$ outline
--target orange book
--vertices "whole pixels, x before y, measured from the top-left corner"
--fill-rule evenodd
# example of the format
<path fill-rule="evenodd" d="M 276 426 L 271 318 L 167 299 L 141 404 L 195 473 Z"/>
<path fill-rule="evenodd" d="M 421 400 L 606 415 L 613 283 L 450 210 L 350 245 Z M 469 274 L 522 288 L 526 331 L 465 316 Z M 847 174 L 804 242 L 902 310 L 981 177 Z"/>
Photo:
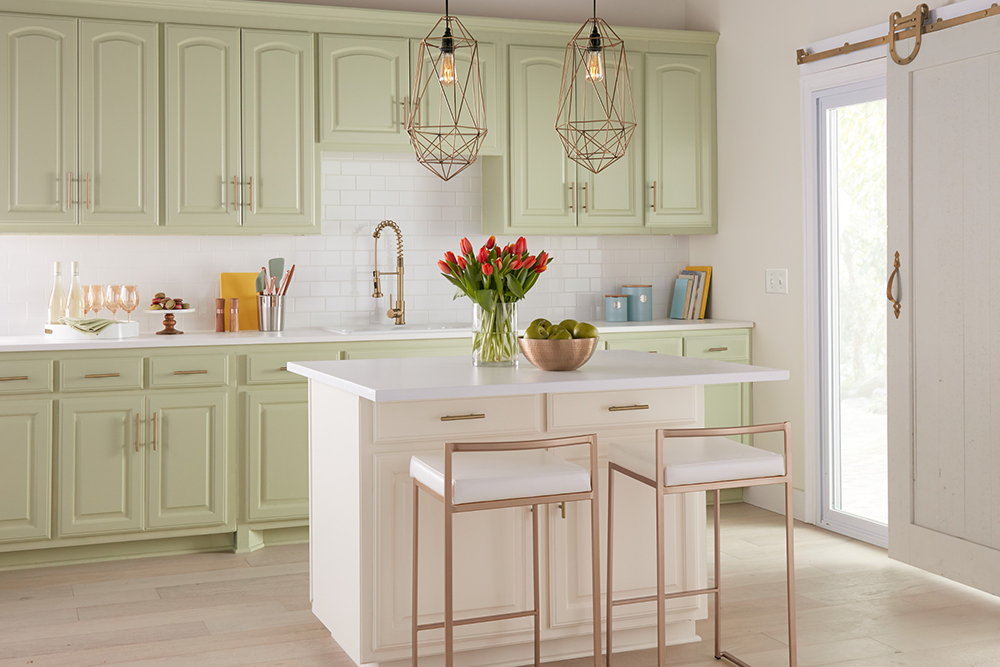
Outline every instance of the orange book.
<path fill-rule="evenodd" d="M 712 270 L 712 266 L 687 266 L 685 270 L 698 271 L 705 271 L 705 283 L 702 292 L 703 292 L 698 319 L 704 319 L 706 314 L 707 304 L 709 293 L 709 289 L 711 280 Z"/>

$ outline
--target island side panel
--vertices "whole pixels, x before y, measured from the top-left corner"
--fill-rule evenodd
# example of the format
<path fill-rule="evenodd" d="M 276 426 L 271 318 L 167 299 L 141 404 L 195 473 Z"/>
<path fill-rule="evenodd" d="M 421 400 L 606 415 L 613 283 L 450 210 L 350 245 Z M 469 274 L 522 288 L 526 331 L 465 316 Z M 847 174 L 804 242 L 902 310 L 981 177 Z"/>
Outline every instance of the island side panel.
<path fill-rule="evenodd" d="M 361 664 L 362 579 L 361 473 L 360 455 L 364 412 L 370 413 L 370 404 L 357 396 L 314 380 L 309 380 L 310 586 L 313 613 L 330 631 L 333 638 L 356 664 Z"/>

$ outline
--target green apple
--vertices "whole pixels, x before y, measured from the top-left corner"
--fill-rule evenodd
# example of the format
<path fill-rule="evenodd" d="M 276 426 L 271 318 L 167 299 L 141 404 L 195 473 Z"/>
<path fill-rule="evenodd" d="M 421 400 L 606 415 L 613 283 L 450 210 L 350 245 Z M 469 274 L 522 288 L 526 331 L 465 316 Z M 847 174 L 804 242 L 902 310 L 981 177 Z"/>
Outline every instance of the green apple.
<path fill-rule="evenodd" d="M 560 328 L 554 332 L 556 333 L 550 333 L 549 340 L 561 340 L 572 339 L 572 335 L 569 331 L 564 328 Z"/>
<path fill-rule="evenodd" d="M 571 319 L 566 319 L 559 323 L 559 327 L 560 326 L 570 332 L 572 332 L 578 323 L 578 321 Z"/>
<path fill-rule="evenodd" d="M 584 322 L 579 322 L 573 330 L 573 338 L 579 339 L 592 338 L 598 338 L 598 329 L 592 324 Z"/>
<path fill-rule="evenodd" d="M 549 338 L 549 330 L 546 328 L 534 323 L 528 327 L 525 333 L 525 337 L 529 339 L 545 339 Z"/>
<path fill-rule="evenodd" d="M 533 320 L 529 326 L 543 325 L 547 329 L 552 326 L 551 322 L 544 318 L 537 318 Z"/>

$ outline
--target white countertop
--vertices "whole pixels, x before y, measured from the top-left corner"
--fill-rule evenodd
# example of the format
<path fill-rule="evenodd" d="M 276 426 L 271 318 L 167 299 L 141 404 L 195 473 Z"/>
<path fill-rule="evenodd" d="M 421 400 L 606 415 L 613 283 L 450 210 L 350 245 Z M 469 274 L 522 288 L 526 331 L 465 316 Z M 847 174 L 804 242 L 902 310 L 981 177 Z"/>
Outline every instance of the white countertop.
<path fill-rule="evenodd" d="M 350 327 L 351 333 L 342 333 L 316 328 L 291 329 L 283 332 L 269 333 L 254 331 L 227 333 L 189 331 L 182 335 L 162 336 L 149 333 L 126 339 L 55 339 L 43 334 L 23 336 L 0 336 L 0 353 L 15 352 L 78 350 L 103 350 L 203 346 L 305 343 L 342 343 L 347 342 L 463 338 L 470 337 L 470 328 L 420 328 L 424 325 L 406 325 L 396 328 L 390 324 L 384 326 Z M 680 320 L 662 319 L 648 322 L 628 322 L 620 323 L 594 322 L 602 334 L 702 330 L 753 327 L 751 321 L 711 320 Z"/>
<path fill-rule="evenodd" d="M 566 372 L 541 371 L 522 358 L 517 368 L 475 367 L 469 357 L 453 357 L 327 361 L 287 363 L 289 371 L 377 402 L 384 402 L 574 392 L 601 391 L 785 380 L 789 378 L 789 371 L 735 363 L 622 350 L 596 352 L 591 360 L 579 370 Z"/>

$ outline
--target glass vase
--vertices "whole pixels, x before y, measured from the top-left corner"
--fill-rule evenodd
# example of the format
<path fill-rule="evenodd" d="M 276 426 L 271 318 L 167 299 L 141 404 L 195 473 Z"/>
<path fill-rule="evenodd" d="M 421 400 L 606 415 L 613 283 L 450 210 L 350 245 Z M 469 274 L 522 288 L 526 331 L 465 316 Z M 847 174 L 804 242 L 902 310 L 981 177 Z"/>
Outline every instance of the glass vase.
<path fill-rule="evenodd" d="M 477 303 L 473 303 L 473 322 L 472 326 L 473 340 L 473 361 L 475 366 L 509 367 L 517 365 L 518 346 L 517 341 L 517 308 L 514 302 L 494 302 L 493 309 L 488 312 Z"/>

